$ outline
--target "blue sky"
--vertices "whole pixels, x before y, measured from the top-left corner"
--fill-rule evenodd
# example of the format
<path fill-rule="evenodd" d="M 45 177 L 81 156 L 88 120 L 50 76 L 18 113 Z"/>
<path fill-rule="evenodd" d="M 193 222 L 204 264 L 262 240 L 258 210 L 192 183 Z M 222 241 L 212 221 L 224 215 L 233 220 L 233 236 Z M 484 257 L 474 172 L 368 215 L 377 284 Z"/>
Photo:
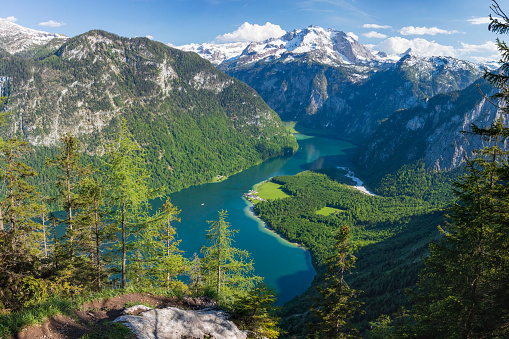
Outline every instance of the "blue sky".
<path fill-rule="evenodd" d="M 491 12 L 491 1 L 485 0 L 295 0 L 88 0 L 15 0 L 2 3 L 0 17 L 9 19 L 24 27 L 75 36 L 92 29 L 101 29 L 127 37 L 149 36 L 159 41 L 176 45 L 217 41 L 218 37 L 228 33 L 237 32 L 234 37 L 247 39 L 258 31 L 270 34 L 304 28 L 310 25 L 315 25 L 354 33 L 360 42 L 378 50 L 395 53 L 408 47 L 430 54 L 452 55 L 462 59 L 477 61 L 496 58 L 495 40 L 497 35 L 488 31 L 485 20 Z M 250 24 L 237 31 L 246 21 Z M 264 26 L 268 21 L 271 25 Z"/>

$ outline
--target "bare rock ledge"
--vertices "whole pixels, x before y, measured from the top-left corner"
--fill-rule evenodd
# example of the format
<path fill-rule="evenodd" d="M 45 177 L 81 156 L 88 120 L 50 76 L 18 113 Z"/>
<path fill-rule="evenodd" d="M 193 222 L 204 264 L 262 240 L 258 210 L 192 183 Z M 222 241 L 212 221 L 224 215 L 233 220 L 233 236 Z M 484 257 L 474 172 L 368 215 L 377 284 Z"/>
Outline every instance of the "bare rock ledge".
<path fill-rule="evenodd" d="M 248 337 L 243 331 L 239 330 L 233 322 L 227 320 L 223 312 L 215 310 L 204 310 L 198 311 L 188 310 L 184 310 L 172 307 L 161 309 L 151 309 L 138 305 L 125 310 L 123 315 L 116 319 L 115 322 L 122 322 L 133 331 L 137 338 L 144 339 L 170 339 L 193 338 L 200 339 L 204 338 L 229 339 L 244 339 Z M 129 315 L 138 313 L 141 309 L 146 310 L 136 315 Z"/>

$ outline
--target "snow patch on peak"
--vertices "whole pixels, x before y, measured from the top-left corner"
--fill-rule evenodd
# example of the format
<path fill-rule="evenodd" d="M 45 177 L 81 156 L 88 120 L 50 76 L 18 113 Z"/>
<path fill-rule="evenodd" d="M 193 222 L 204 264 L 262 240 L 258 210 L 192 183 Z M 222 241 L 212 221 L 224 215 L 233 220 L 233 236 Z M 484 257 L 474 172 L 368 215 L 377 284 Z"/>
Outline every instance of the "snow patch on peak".
<path fill-rule="evenodd" d="M 366 47 L 358 43 L 355 35 L 332 29 L 325 29 L 321 27 L 312 25 L 306 28 L 293 30 L 277 38 L 271 38 L 264 41 L 256 41 L 245 43 L 218 44 L 208 43 L 199 45 L 192 44 L 176 47 L 183 50 L 195 52 L 216 65 L 224 63 L 235 63 L 239 65 L 248 64 L 260 61 L 273 61 L 279 59 L 287 61 L 297 59 L 302 56 L 308 56 L 308 58 L 321 63 L 333 65 L 342 64 L 364 64 L 377 59 Z"/>
<path fill-rule="evenodd" d="M 45 32 L 27 28 L 5 19 L 0 18 L 0 47 L 4 48 L 8 53 L 14 54 L 23 51 L 32 47 L 35 45 L 41 46 L 46 44 L 56 38 L 65 40 L 69 38 L 62 34 Z"/>

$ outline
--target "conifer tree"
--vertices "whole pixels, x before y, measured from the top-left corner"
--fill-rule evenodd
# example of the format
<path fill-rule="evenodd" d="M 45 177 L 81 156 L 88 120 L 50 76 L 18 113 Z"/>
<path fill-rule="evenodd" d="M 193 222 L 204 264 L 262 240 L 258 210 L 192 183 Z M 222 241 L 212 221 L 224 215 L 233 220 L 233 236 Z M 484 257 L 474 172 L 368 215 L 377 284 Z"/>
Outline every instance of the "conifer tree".
<path fill-rule="evenodd" d="M 3 163 L 2 184 L 4 190 L 1 204 L 3 212 L 2 217 L 4 226 L 0 232 L 0 295 L 5 301 L 16 299 L 19 295 L 18 288 L 25 278 L 39 274 L 42 253 L 40 243 L 42 233 L 40 225 L 33 220 L 41 209 L 38 203 L 38 193 L 36 188 L 26 181 L 38 174 L 22 161 L 29 150 L 28 142 L 20 141 L 13 137 L 6 142 L 0 142 Z"/>
<path fill-rule="evenodd" d="M 353 256 L 349 241 L 349 228 L 343 225 L 336 236 L 336 240 L 332 254 L 327 260 L 327 271 L 324 277 L 324 285 L 317 287 L 318 291 L 322 295 L 322 300 L 312 308 L 313 313 L 319 321 L 312 325 L 312 332 L 310 337 L 315 338 L 352 338 L 359 337 L 356 329 L 352 327 L 350 322 L 353 317 L 359 310 L 361 303 L 355 299 L 357 291 L 349 287 L 344 278 L 348 271 L 352 269 L 356 258 Z"/>
<path fill-rule="evenodd" d="M 504 337 L 509 336 L 509 291 L 506 286 L 509 279 L 509 215 L 508 154 L 506 147 L 509 130 L 504 123 L 505 117 L 501 118 L 487 127 L 479 127 L 473 124 L 469 133 L 482 139 L 487 146 L 475 152 L 475 158 L 466 161 L 466 169 L 467 173 L 463 179 L 455 183 L 455 193 L 458 199 L 451 209 L 448 224 L 440 229 L 443 236 L 442 241 L 430 244 L 429 257 L 425 259 L 426 266 L 420 275 L 419 290 L 415 296 L 414 316 L 417 322 L 416 331 L 418 337 L 471 338 Z M 507 74 L 509 70 L 509 50 L 504 42 L 497 39 L 497 43 L 502 56 L 501 72 L 486 73 L 485 77 L 500 91 L 494 98 L 498 98 L 499 111 L 505 114 L 509 112 L 508 97 Z M 509 30 L 509 19 L 494 0 L 492 8 L 497 17 L 491 17 L 490 30 L 506 34 Z"/>
<path fill-rule="evenodd" d="M 117 227 L 121 237 L 119 245 L 121 259 L 120 260 L 121 288 L 125 288 L 127 282 L 126 267 L 128 250 L 130 250 L 128 242 L 129 236 L 137 232 L 146 220 L 150 207 L 148 201 L 156 196 L 149 188 L 148 182 L 150 178 L 146 166 L 143 149 L 137 144 L 132 135 L 128 130 L 126 121 L 124 120 L 115 141 L 108 148 L 106 163 L 106 179 L 109 185 L 110 212 L 113 221 Z M 138 258 L 133 257 L 133 262 Z"/>
<path fill-rule="evenodd" d="M 239 306 L 239 313 L 242 323 L 243 329 L 249 330 L 253 338 L 278 338 L 280 334 L 279 323 L 279 318 L 274 315 L 278 308 L 274 305 L 277 299 L 276 292 L 265 283 L 263 281 L 259 281 L 243 296 L 239 298 L 238 302 Z"/>
<path fill-rule="evenodd" d="M 259 278 L 253 275 L 254 268 L 249 252 L 233 247 L 232 245 L 234 234 L 238 232 L 237 230 L 232 230 L 230 223 L 226 221 L 227 211 L 220 211 L 218 220 L 212 221 L 207 221 L 210 225 L 206 238 L 210 245 L 201 249 L 204 255 L 202 262 L 206 286 L 213 289 L 219 298 L 223 301 L 230 304 L 240 296 L 248 291 Z"/>
<path fill-rule="evenodd" d="M 79 208 L 80 212 L 76 217 L 75 222 L 76 226 L 80 228 L 79 236 L 79 250 L 87 256 L 92 261 L 93 271 L 90 275 L 92 280 L 95 281 L 95 285 L 98 290 L 102 290 L 103 280 L 106 278 L 104 261 L 102 253 L 106 248 L 106 243 L 115 239 L 115 228 L 113 224 L 105 220 L 105 203 L 106 197 L 105 186 L 101 179 L 95 179 L 91 176 L 86 176 L 78 183 L 78 193 L 80 197 Z"/>
<path fill-rule="evenodd" d="M 172 222 L 180 222 L 180 218 L 177 218 L 181 211 L 177 206 L 174 206 L 168 197 L 161 209 L 161 217 L 162 231 L 159 237 L 164 244 L 164 249 L 160 261 L 158 269 L 159 271 L 166 272 L 165 282 L 164 284 L 166 288 L 170 287 L 175 277 L 183 272 L 187 266 L 185 261 L 181 254 L 183 252 L 177 248 L 181 241 L 175 239 L 176 232 L 175 227 L 172 226 Z"/>
<path fill-rule="evenodd" d="M 59 202 L 61 207 L 66 211 L 66 218 L 59 221 L 67 226 L 67 230 L 66 234 L 69 241 L 68 245 L 68 251 L 63 249 L 63 253 L 69 253 L 71 260 L 74 260 L 74 239 L 76 231 L 74 228 L 75 209 L 79 204 L 79 196 L 76 191 L 77 186 L 82 177 L 89 173 L 90 169 L 81 164 L 80 144 L 78 139 L 71 133 L 62 135 L 61 140 L 63 144 L 60 148 L 60 154 L 54 159 L 45 161 L 47 166 L 55 166 L 60 170 L 56 183 L 58 194 L 55 200 Z"/>

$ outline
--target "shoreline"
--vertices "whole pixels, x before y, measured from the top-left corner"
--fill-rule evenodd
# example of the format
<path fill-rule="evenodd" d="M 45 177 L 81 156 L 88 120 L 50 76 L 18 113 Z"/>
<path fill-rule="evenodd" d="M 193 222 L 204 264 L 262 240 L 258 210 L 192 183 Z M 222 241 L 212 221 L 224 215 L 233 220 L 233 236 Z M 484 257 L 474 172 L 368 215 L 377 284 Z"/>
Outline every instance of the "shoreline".
<path fill-rule="evenodd" d="M 250 214 L 253 217 L 260 221 L 263 225 L 263 228 L 270 233 L 277 236 L 278 237 L 285 242 L 293 247 L 295 247 L 308 252 L 311 256 L 311 254 L 307 248 L 300 244 L 292 242 L 284 237 L 273 229 L 269 227 L 267 223 L 257 215 L 254 211 L 254 203 L 244 197 L 243 198 L 249 205 L 247 206 Z"/>

